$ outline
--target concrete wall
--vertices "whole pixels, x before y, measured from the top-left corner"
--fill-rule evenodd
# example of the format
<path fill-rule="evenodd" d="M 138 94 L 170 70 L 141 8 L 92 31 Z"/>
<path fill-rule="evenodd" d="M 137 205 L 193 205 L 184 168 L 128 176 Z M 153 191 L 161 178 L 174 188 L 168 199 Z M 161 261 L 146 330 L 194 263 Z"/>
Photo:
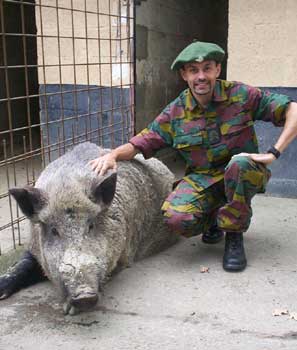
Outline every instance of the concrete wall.
<path fill-rule="evenodd" d="M 229 0 L 229 25 L 228 48 L 229 52 L 228 67 L 228 79 L 240 79 L 243 81 L 256 86 L 277 86 L 296 87 L 297 77 L 297 46 L 296 42 L 297 24 L 296 18 L 297 10 L 297 0 L 251 0 L 247 1 L 243 0 Z"/>
<path fill-rule="evenodd" d="M 229 54 L 227 76 L 229 80 L 241 81 L 255 86 L 262 87 L 271 92 L 287 94 L 297 102 L 297 46 L 296 41 L 297 23 L 296 19 L 297 7 L 297 0 L 285 0 L 281 2 L 277 0 L 229 0 L 229 25 L 228 48 Z M 297 164 L 296 160 L 297 146 L 297 139 L 288 148 L 278 161 L 274 162 L 271 167 L 273 176 L 270 181 L 267 192 L 271 194 L 297 198 Z M 261 151 L 266 151 L 269 146 L 275 143 L 281 131 L 281 128 L 275 128 L 270 124 L 258 122 L 256 126 Z"/>
<path fill-rule="evenodd" d="M 140 130 L 156 117 L 165 106 L 181 92 L 185 87 L 178 74 L 171 71 L 170 66 L 174 59 L 181 50 L 195 39 L 205 41 L 215 41 L 227 50 L 228 5 L 228 1 L 222 0 L 213 1 L 203 0 L 169 0 L 165 1 L 157 0 L 149 0 L 145 1 L 138 1 L 136 7 L 136 131 Z"/>

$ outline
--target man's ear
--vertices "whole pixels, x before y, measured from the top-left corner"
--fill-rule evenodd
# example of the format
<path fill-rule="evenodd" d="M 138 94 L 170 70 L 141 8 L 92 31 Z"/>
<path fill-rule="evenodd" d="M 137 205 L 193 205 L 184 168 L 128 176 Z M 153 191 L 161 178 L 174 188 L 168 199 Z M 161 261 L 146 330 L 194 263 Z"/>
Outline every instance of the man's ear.
<path fill-rule="evenodd" d="M 38 215 L 41 210 L 47 203 L 47 197 L 45 193 L 41 190 L 37 188 L 30 186 L 26 186 L 21 188 L 13 188 L 9 189 L 9 193 L 14 197 L 22 211 L 29 219 L 34 220 Z"/>
<path fill-rule="evenodd" d="M 187 82 L 187 78 L 186 71 L 184 68 L 185 67 L 183 67 L 179 69 L 180 74 L 183 80 Z"/>
<path fill-rule="evenodd" d="M 217 63 L 216 68 L 217 69 L 216 78 L 218 78 L 220 76 L 221 72 L 221 63 Z"/>

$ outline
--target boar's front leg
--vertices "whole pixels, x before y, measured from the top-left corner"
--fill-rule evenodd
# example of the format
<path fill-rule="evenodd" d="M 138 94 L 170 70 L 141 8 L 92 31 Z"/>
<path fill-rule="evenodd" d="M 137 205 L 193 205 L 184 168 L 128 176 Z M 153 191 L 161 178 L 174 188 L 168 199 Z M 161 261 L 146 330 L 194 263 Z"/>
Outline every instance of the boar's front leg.
<path fill-rule="evenodd" d="M 7 298 L 16 292 L 25 287 L 29 286 L 45 279 L 43 272 L 41 267 L 33 255 L 28 251 L 26 251 L 20 260 L 20 261 L 8 269 L 7 273 L 1 276 L 0 277 L 0 300 Z"/>

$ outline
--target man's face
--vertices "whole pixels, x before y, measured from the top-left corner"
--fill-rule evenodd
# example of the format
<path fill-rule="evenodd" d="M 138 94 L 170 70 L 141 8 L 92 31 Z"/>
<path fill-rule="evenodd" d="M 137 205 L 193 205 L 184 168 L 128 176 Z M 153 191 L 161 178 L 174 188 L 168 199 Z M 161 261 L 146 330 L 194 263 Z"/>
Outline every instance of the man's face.
<path fill-rule="evenodd" d="M 213 92 L 215 85 L 216 80 L 220 74 L 221 70 L 221 64 L 217 64 L 214 60 L 206 60 L 202 62 L 192 62 L 185 64 L 183 68 L 180 71 L 183 79 L 186 81 L 194 96 L 210 95 L 211 96 Z"/>

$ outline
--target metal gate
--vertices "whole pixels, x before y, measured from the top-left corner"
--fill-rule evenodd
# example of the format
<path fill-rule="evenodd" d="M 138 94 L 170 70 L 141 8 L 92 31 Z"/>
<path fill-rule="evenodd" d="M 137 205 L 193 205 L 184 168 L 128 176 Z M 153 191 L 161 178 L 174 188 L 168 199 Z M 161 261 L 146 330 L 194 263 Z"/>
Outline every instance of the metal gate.
<path fill-rule="evenodd" d="M 0 5 L 0 28 L 1 32 L 0 51 L 0 177 L 0 254 L 21 244 L 26 238 L 27 232 L 23 216 L 7 192 L 9 188 L 28 184 L 33 185 L 41 170 L 51 161 L 64 153 L 70 147 L 80 142 L 91 141 L 108 148 L 113 148 L 126 142 L 133 133 L 134 127 L 134 79 L 133 28 L 134 12 L 132 0 L 1 0 Z"/>

